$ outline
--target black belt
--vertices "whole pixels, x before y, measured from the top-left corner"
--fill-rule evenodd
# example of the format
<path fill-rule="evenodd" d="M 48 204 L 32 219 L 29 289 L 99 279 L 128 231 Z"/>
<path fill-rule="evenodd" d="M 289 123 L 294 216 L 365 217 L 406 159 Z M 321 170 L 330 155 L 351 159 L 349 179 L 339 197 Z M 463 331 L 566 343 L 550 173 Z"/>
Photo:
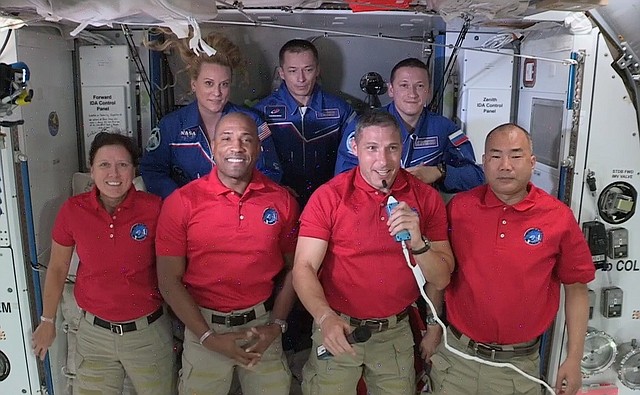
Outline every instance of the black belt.
<path fill-rule="evenodd" d="M 229 315 L 221 315 L 211 314 L 211 322 L 215 324 L 221 324 L 230 327 L 242 325 L 254 320 L 257 318 L 256 310 L 255 308 L 249 311 L 241 313 L 233 313 Z M 272 310 L 274 303 L 274 297 L 271 297 L 264 302 L 264 306 L 265 312 Z"/>
<path fill-rule="evenodd" d="M 350 326 L 356 327 L 365 326 L 371 330 L 376 332 L 380 332 L 385 330 L 389 328 L 390 323 L 388 319 L 361 319 L 349 317 L 349 322 Z M 396 324 L 402 320 L 408 316 L 408 309 L 406 309 L 396 315 Z"/>
<path fill-rule="evenodd" d="M 539 350 L 540 337 L 530 342 L 519 345 L 503 345 L 482 343 L 469 339 L 468 348 L 473 350 L 477 355 L 489 360 L 507 360 L 516 356 L 526 356 L 531 355 Z M 459 340 L 462 338 L 463 334 L 450 324 L 449 328 L 452 334 Z"/>
<path fill-rule="evenodd" d="M 114 333 L 121 335 L 127 332 L 135 331 L 143 328 L 138 328 L 136 322 L 138 320 L 134 321 L 125 323 L 114 323 L 107 321 L 95 316 L 92 322 L 94 326 L 98 326 L 109 330 Z M 147 316 L 140 319 L 146 319 L 147 323 L 150 325 L 163 315 L 163 309 L 161 306 L 159 309 Z"/>

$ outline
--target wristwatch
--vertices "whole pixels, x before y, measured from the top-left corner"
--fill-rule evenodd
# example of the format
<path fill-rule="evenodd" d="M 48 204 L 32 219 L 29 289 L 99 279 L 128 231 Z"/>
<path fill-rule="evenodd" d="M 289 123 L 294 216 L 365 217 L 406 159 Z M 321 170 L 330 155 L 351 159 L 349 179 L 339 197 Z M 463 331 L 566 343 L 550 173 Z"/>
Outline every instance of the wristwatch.
<path fill-rule="evenodd" d="M 272 324 L 279 325 L 283 334 L 287 331 L 288 327 L 288 323 L 284 320 L 278 319 L 273 319 L 272 321 L 267 324 L 270 325 L 274 325 Z"/>
<path fill-rule="evenodd" d="M 428 314 L 426 317 L 425 321 L 427 326 L 433 326 L 438 325 L 434 315 L 432 314 Z"/>
<path fill-rule="evenodd" d="M 431 241 L 427 239 L 423 234 L 421 237 L 422 240 L 425 244 L 425 246 L 417 250 L 411 249 L 411 253 L 414 255 L 419 255 L 427 252 L 431 247 Z"/>

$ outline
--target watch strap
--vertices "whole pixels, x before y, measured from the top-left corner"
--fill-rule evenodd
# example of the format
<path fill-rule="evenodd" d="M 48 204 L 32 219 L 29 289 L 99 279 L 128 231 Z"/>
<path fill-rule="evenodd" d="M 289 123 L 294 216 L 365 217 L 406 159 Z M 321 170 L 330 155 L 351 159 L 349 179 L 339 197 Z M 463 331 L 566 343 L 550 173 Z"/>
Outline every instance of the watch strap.
<path fill-rule="evenodd" d="M 423 234 L 421 237 L 423 241 L 425 244 L 425 246 L 417 250 L 411 249 L 411 253 L 414 255 L 419 255 L 427 252 L 431 247 L 431 243 Z"/>
<path fill-rule="evenodd" d="M 273 319 L 267 324 L 270 325 L 276 325 L 280 326 L 282 334 L 283 333 L 285 333 L 287 331 L 288 325 L 286 321 L 285 320 L 277 319 Z"/>

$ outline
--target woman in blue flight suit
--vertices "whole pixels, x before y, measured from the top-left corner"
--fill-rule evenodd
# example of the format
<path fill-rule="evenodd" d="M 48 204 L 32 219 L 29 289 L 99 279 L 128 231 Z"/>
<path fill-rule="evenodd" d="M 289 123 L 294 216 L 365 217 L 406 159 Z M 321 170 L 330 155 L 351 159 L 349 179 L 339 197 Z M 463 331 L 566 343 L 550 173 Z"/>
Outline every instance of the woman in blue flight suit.
<path fill-rule="evenodd" d="M 247 114 L 256 122 L 261 143 L 261 155 L 256 167 L 274 181 L 279 182 L 282 174 L 268 126 L 257 112 L 251 109 L 234 105 L 228 101 L 230 94 L 233 71 L 243 65 L 243 60 L 238 47 L 225 37 L 213 32 L 203 40 L 217 52 L 210 56 L 204 53 L 196 54 L 189 48 L 187 39 L 168 38 L 163 45 L 150 45 L 154 49 L 163 50 L 172 46 L 176 46 L 190 76 L 191 88 L 195 95 L 196 100 L 190 104 L 163 117 L 158 127 L 153 130 L 140 165 L 141 174 L 148 191 L 164 198 L 176 189 L 195 179 L 208 174 L 215 164 L 210 144 L 218 121 L 224 115 L 231 112 L 241 112 Z"/>

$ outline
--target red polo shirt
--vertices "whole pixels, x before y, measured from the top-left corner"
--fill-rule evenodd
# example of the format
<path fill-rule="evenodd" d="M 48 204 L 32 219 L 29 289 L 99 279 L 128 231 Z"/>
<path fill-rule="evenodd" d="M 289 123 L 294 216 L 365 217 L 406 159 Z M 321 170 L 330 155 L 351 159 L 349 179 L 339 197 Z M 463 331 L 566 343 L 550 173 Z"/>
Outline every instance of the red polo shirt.
<path fill-rule="evenodd" d="M 172 193 L 165 201 L 159 219 L 156 250 L 158 256 L 183 256 L 187 258 L 187 267 L 182 280 L 197 304 L 203 307 L 225 312 L 247 308 L 267 299 L 273 292 L 274 278 L 284 267 L 283 254 L 293 253 L 297 239 L 297 229 L 299 209 L 294 197 L 284 189 L 257 171 L 253 171 L 253 178 L 242 196 L 220 183 L 215 166 L 210 174 L 194 181 Z"/>
<path fill-rule="evenodd" d="M 65 202 L 57 216 L 52 233 L 53 240 L 63 246 L 75 246 L 80 262 L 78 268 L 74 292 L 78 305 L 83 309 L 106 320 L 117 322 L 131 321 L 151 313 L 161 307 L 162 301 L 157 285 L 154 244 L 157 220 L 161 205 L 161 199 L 157 196 L 135 190 L 132 186 L 123 202 L 117 207 L 113 215 L 109 214 L 99 201 L 97 187 L 92 190 L 72 197 Z"/>
<path fill-rule="evenodd" d="M 511 344 L 529 341 L 540 335 L 549 327 L 559 308 L 560 284 L 587 283 L 594 279 L 595 271 L 588 246 L 571 210 L 560 201 L 530 183 L 529 192 L 525 199 L 514 205 L 507 205 L 500 201 L 488 186 L 484 185 L 467 192 L 458 193 L 449 204 L 450 239 L 456 260 L 456 269 L 446 290 L 447 317 L 450 323 L 475 341 L 502 344 Z"/>
<path fill-rule="evenodd" d="M 388 216 L 386 208 L 388 196 L 369 185 L 360 175 L 360 168 L 356 167 L 350 171 L 340 174 L 319 188 L 312 196 L 305 208 L 301 218 L 300 236 L 311 237 L 328 241 L 328 246 L 319 275 L 327 300 L 332 309 L 357 318 L 383 318 L 399 313 L 418 298 L 419 291 L 412 273 L 406 263 L 401 246 L 389 233 L 387 224 Z M 407 202 L 421 217 L 421 233 L 434 242 L 447 240 L 447 223 L 444 202 L 436 190 L 401 169 L 391 189 L 391 194 L 399 201 Z"/>

